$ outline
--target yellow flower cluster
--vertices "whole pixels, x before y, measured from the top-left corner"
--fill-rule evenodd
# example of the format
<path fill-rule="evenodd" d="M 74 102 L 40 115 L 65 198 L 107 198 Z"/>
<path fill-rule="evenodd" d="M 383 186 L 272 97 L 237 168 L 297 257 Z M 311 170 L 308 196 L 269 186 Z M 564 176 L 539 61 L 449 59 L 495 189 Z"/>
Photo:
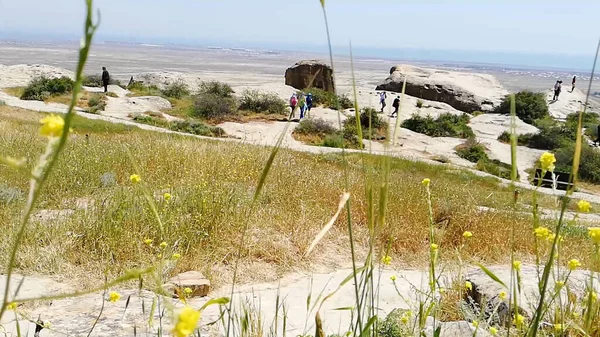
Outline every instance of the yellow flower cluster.
<path fill-rule="evenodd" d="M 171 200 L 172 197 L 170 193 L 164 193 L 163 197 L 166 202 L 167 200 L 167 202 Z"/>
<path fill-rule="evenodd" d="M 40 120 L 40 122 L 42 125 L 40 128 L 40 133 L 41 135 L 49 138 L 60 137 L 62 134 L 64 126 L 64 121 L 62 117 L 57 115 L 52 114 L 45 117 Z"/>
<path fill-rule="evenodd" d="M 546 152 L 541 155 L 541 156 L 539 160 L 542 170 L 545 171 L 553 172 L 555 167 L 554 163 L 556 162 L 556 159 L 553 153 Z"/>
<path fill-rule="evenodd" d="M 466 281 L 465 284 L 465 289 L 469 291 L 471 291 L 473 287 L 472 288 L 472 283 L 468 281 Z"/>
<path fill-rule="evenodd" d="M 548 237 L 550 233 L 550 231 L 548 228 L 540 226 L 540 227 L 535 228 L 534 233 L 536 236 L 537 237 L 543 239 Z"/>
<path fill-rule="evenodd" d="M 589 213 L 591 209 L 591 205 L 588 201 L 584 200 L 580 200 L 577 204 L 578 210 L 579 212 L 584 213 Z"/>
<path fill-rule="evenodd" d="M 568 261 L 568 269 L 572 271 L 577 269 L 577 268 L 581 266 L 581 265 L 580 261 L 576 259 L 571 259 L 573 260 Z"/>
<path fill-rule="evenodd" d="M 513 269 L 517 271 L 520 271 L 521 269 L 522 263 L 519 261 L 514 261 L 513 264 Z"/>
<path fill-rule="evenodd" d="M 489 331 L 492 336 L 496 336 L 498 333 L 498 329 L 494 327 L 490 327 Z"/>
<path fill-rule="evenodd" d="M 432 181 L 428 178 L 426 178 L 422 180 L 422 184 L 425 186 L 429 186 L 431 182 Z"/>
<path fill-rule="evenodd" d="M 439 247 L 437 244 L 433 243 L 432 242 L 431 246 L 430 246 L 432 251 L 437 251 Z"/>
<path fill-rule="evenodd" d="M 130 181 L 134 184 L 136 184 L 140 182 L 141 181 L 141 177 L 140 176 L 136 174 L 132 174 L 130 177 Z"/>
<path fill-rule="evenodd" d="M 507 293 L 505 291 L 501 291 L 499 294 L 499 298 L 502 300 L 505 300 L 507 297 Z"/>
<path fill-rule="evenodd" d="M 113 291 L 109 293 L 108 301 L 113 303 L 118 301 L 121 297 L 122 296 L 118 293 Z"/>
<path fill-rule="evenodd" d="M 6 306 L 6 310 L 15 310 L 17 308 L 17 304 L 16 302 L 12 302 L 10 303 Z"/>
<path fill-rule="evenodd" d="M 200 312 L 192 308 L 193 307 L 185 306 L 181 311 L 178 316 L 177 321 L 173 330 L 173 335 L 179 337 L 186 337 L 192 334 L 196 328 L 197 325 L 200 318 Z"/>
<path fill-rule="evenodd" d="M 525 320 L 524 316 L 517 314 L 514 319 L 514 322 L 513 322 L 517 327 L 518 328 L 522 328 L 524 324 Z"/>
<path fill-rule="evenodd" d="M 163 242 L 160 243 L 160 247 L 164 249 L 165 248 L 166 248 L 168 244 L 167 243 L 163 241 Z"/>
<path fill-rule="evenodd" d="M 145 239 L 144 242 L 144 244 L 149 245 L 151 245 L 153 242 L 153 240 L 148 238 L 149 239 Z"/>
<path fill-rule="evenodd" d="M 175 253 L 172 255 L 172 259 L 177 260 L 181 258 L 181 254 L 177 253 Z"/>
<path fill-rule="evenodd" d="M 588 234 L 589 236 L 595 244 L 600 244 L 600 227 L 589 227 L 588 230 Z"/>
<path fill-rule="evenodd" d="M 390 277 L 391 281 L 395 282 L 397 279 L 396 275 L 393 275 Z"/>
<path fill-rule="evenodd" d="M 471 238 L 473 236 L 472 232 L 468 231 L 466 231 L 463 233 L 463 237 L 469 239 L 467 238 Z"/>
<path fill-rule="evenodd" d="M 389 265 L 391 264 L 392 258 L 390 256 L 386 255 L 382 257 L 382 263 L 385 265 Z"/>

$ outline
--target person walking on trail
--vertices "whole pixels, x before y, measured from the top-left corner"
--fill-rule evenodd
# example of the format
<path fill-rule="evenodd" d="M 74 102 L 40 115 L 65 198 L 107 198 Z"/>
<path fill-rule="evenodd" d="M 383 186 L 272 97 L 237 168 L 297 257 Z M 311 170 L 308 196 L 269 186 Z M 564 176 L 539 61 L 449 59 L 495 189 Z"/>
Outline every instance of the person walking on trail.
<path fill-rule="evenodd" d="M 106 68 L 107 67 L 102 67 L 102 74 L 101 79 L 102 77 L 102 82 L 104 89 L 104 93 L 107 93 L 107 88 L 109 84 L 110 79 L 110 75 Z"/>
<path fill-rule="evenodd" d="M 576 76 L 573 76 L 572 83 L 572 87 L 571 94 L 574 90 L 576 85 Z"/>
<path fill-rule="evenodd" d="M 289 115 L 293 118 L 295 118 L 295 111 L 298 104 L 298 99 L 295 93 L 291 95 L 290 102 L 289 102 L 291 110 L 291 115 Z"/>
<path fill-rule="evenodd" d="M 378 94 L 380 95 L 381 114 L 382 113 L 383 113 L 386 106 L 386 100 L 387 96 L 386 92 L 382 92 Z"/>
<path fill-rule="evenodd" d="M 392 105 L 394 109 L 394 110 L 390 117 L 398 116 L 397 115 L 399 110 L 400 104 L 400 98 L 398 95 L 394 100 Z"/>
<path fill-rule="evenodd" d="M 600 145 L 600 123 L 597 127 L 597 137 L 595 142 L 593 143 L 597 146 Z"/>
<path fill-rule="evenodd" d="M 302 94 L 300 94 L 299 102 L 300 112 L 300 119 L 303 119 L 305 115 L 306 107 L 306 100 L 304 95 Z"/>
<path fill-rule="evenodd" d="M 310 112 L 312 108 L 313 104 L 313 98 L 312 93 L 308 93 L 308 94 L 306 97 L 306 106 L 307 116 L 305 117 L 310 117 Z"/>
<path fill-rule="evenodd" d="M 556 83 L 554 86 L 554 94 L 553 101 L 557 101 L 559 97 L 562 87 L 561 83 L 563 82 L 559 80 L 558 79 Z"/>

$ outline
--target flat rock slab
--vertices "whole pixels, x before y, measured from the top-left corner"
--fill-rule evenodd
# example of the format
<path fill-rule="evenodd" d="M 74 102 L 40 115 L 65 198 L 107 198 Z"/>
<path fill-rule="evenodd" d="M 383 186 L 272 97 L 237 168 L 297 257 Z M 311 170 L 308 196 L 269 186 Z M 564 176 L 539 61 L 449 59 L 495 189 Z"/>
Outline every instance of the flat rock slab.
<path fill-rule="evenodd" d="M 180 274 L 170 279 L 169 283 L 174 286 L 174 296 L 178 296 L 177 293 L 182 291 L 186 288 L 190 288 L 192 291 L 192 293 L 187 295 L 189 297 L 203 297 L 207 296 L 210 290 L 211 285 L 209 280 L 205 278 L 203 274 L 197 271 L 189 271 Z"/>

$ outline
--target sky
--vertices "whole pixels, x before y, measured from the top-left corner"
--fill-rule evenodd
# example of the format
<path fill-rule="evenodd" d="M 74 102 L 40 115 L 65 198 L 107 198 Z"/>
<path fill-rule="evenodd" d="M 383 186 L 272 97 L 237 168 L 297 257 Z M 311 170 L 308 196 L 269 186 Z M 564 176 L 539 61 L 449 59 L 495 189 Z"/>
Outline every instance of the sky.
<path fill-rule="evenodd" d="M 326 0 L 333 46 L 347 46 L 350 40 L 355 48 L 399 49 L 403 48 L 495 52 L 576 55 L 593 55 L 600 35 L 600 1 L 594 0 L 453 0 Z M 96 40 L 159 43 L 197 43 L 201 44 L 280 47 L 301 49 L 305 46 L 323 46 L 326 42 L 325 27 L 319 0 L 97 0 L 93 2 L 101 14 L 101 24 Z M 28 37 L 77 39 L 81 34 L 84 10 L 84 0 L 0 0 L 0 40 Z"/>

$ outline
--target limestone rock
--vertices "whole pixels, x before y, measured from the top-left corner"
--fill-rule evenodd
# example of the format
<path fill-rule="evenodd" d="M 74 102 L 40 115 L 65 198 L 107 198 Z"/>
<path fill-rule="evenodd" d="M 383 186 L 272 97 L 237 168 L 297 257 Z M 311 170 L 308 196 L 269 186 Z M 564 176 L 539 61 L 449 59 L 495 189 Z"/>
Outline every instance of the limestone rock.
<path fill-rule="evenodd" d="M 401 92 L 404 80 L 406 79 L 406 88 L 405 92 L 407 95 L 433 101 L 443 102 L 463 112 L 488 111 L 498 105 L 507 93 L 496 79 L 492 75 L 457 72 L 422 68 L 406 65 L 399 65 L 391 68 L 389 77 L 381 84 L 377 86 L 375 90 L 383 90 L 397 92 Z"/>
<path fill-rule="evenodd" d="M 193 297 L 203 297 L 207 296 L 210 290 L 210 281 L 205 278 L 203 274 L 197 271 L 189 271 L 180 274 L 170 279 L 169 283 L 174 286 L 174 296 L 178 296 L 178 292 L 182 292 L 186 288 L 190 288 L 192 291 L 192 293 L 186 296 Z"/>
<path fill-rule="evenodd" d="M 323 61 L 313 60 L 305 60 L 297 63 L 285 71 L 285 84 L 300 90 L 312 87 L 319 88 L 333 93 L 335 89 L 333 78 L 333 69 Z"/>

